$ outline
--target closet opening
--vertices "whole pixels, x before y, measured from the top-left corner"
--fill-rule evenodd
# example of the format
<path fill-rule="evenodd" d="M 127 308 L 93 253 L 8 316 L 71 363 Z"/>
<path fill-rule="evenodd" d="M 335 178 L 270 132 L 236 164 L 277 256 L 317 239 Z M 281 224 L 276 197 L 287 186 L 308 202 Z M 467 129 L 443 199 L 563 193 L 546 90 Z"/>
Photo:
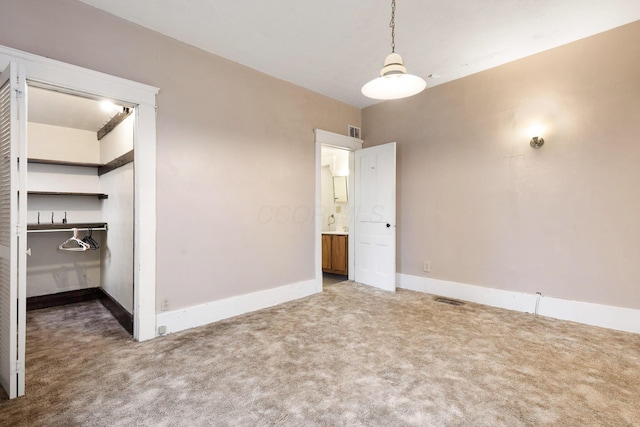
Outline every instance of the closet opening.
<path fill-rule="evenodd" d="M 27 243 L 28 251 L 26 275 L 27 311 L 98 299 L 132 336 L 134 325 L 134 150 L 135 105 L 27 81 Z"/>

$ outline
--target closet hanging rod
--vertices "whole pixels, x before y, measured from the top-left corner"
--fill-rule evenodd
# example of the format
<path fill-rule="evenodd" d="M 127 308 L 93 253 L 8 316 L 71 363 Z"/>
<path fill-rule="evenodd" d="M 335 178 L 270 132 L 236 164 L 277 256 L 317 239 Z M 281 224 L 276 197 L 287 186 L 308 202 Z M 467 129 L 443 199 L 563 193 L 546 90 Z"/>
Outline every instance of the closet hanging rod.
<path fill-rule="evenodd" d="M 60 228 L 57 228 L 53 229 L 43 229 L 31 230 L 27 230 L 28 233 L 36 233 L 57 232 L 72 232 L 74 228 L 68 228 L 64 229 Z M 88 228 L 76 228 L 76 230 L 81 231 L 108 231 L 108 227 L 106 226 L 102 226 L 104 227 Z"/>
<path fill-rule="evenodd" d="M 42 232 L 68 232 L 73 231 L 74 228 L 83 231 L 95 230 L 96 231 L 108 231 L 108 224 L 103 222 L 96 223 L 74 223 L 58 224 L 60 223 L 52 224 L 27 224 L 27 233 Z"/>

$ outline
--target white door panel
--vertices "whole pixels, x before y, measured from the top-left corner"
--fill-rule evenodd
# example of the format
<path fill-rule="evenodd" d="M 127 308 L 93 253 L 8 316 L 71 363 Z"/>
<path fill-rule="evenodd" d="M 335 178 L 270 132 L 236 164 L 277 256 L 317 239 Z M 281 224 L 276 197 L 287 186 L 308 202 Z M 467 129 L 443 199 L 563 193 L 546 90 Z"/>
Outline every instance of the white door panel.
<path fill-rule="evenodd" d="M 23 71 L 15 63 L 11 63 L 0 75 L 0 383 L 11 399 L 24 394 L 24 384 L 26 285 L 26 125 L 26 104 L 24 100 L 26 88 Z M 18 168 L 18 157 L 23 157 L 23 168 Z"/>
<path fill-rule="evenodd" d="M 395 291 L 396 285 L 396 252 L 396 143 L 392 142 L 387 144 L 359 150 L 355 152 L 355 268 L 355 281 L 390 291 Z"/>

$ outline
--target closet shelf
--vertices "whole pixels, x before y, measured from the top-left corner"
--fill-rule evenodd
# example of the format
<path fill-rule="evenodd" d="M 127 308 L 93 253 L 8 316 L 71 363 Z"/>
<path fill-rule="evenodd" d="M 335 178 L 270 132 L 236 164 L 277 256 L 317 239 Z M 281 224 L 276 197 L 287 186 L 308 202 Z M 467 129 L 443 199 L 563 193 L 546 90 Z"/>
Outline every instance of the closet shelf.
<path fill-rule="evenodd" d="M 28 191 L 28 195 L 52 196 L 68 196 L 91 197 L 96 197 L 99 199 L 108 199 L 108 195 L 103 193 L 96 193 L 74 192 L 59 192 L 37 191 Z"/>
<path fill-rule="evenodd" d="M 101 164 L 103 163 L 78 162 L 48 159 L 28 158 L 26 162 L 36 164 L 43 164 L 61 166 L 86 167 L 97 168 L 97 172 L 98 176 L 102 175 L 118 168 L 134 161 L 134 150 L 130 150 L 130 151 L 114 159 L 107 163 Z"/>
<path fill-rule="evenodd" d="M 93 222 L 91 223 L 65 223 L 43 224 L 27 224 L 27 231 L 30 232 L 58 231 L 71 231 L 73 228 L 85 230 L 91 229 L 92 230 L 108 230 L 108 225 L 104 222 Z"/>
<path fill-rule="evenodd" d="M 100 176 L 118 168 L 134 161 L 134 150 L 132 150 L 103 165 L 98 168 L 98 176 Z"/>
<path fill-rule="evenodd" d="M 105 165 L 99 163 L 77 162 L 56 160 L 44 159 L 28 158 L 28 163 L 53 165 L 62 166 L 87 167 L 97 168 Z"/>

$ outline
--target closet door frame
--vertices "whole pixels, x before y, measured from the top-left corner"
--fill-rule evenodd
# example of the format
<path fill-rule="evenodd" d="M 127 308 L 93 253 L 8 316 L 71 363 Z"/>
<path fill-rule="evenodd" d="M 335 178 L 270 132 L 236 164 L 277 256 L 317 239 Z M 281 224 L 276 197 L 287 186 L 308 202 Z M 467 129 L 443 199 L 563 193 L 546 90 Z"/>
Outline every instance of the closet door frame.
<path fill-rule="evenodd" d="M 134 132 L 134 199 L 134 317 L 134 339 L 141 342 L 157 337 L 155 304 L 156 284 L 156 98 L 158 88 L 21 51 L 0 45 L 0 69 L 4 69 L 9 62 L 14 61 L 24 67 L 27 80 L 61 88 L 134 104 L 136 117 Z M 142 241 L 145 248 L 153 248 L 142 251 Z"/>

